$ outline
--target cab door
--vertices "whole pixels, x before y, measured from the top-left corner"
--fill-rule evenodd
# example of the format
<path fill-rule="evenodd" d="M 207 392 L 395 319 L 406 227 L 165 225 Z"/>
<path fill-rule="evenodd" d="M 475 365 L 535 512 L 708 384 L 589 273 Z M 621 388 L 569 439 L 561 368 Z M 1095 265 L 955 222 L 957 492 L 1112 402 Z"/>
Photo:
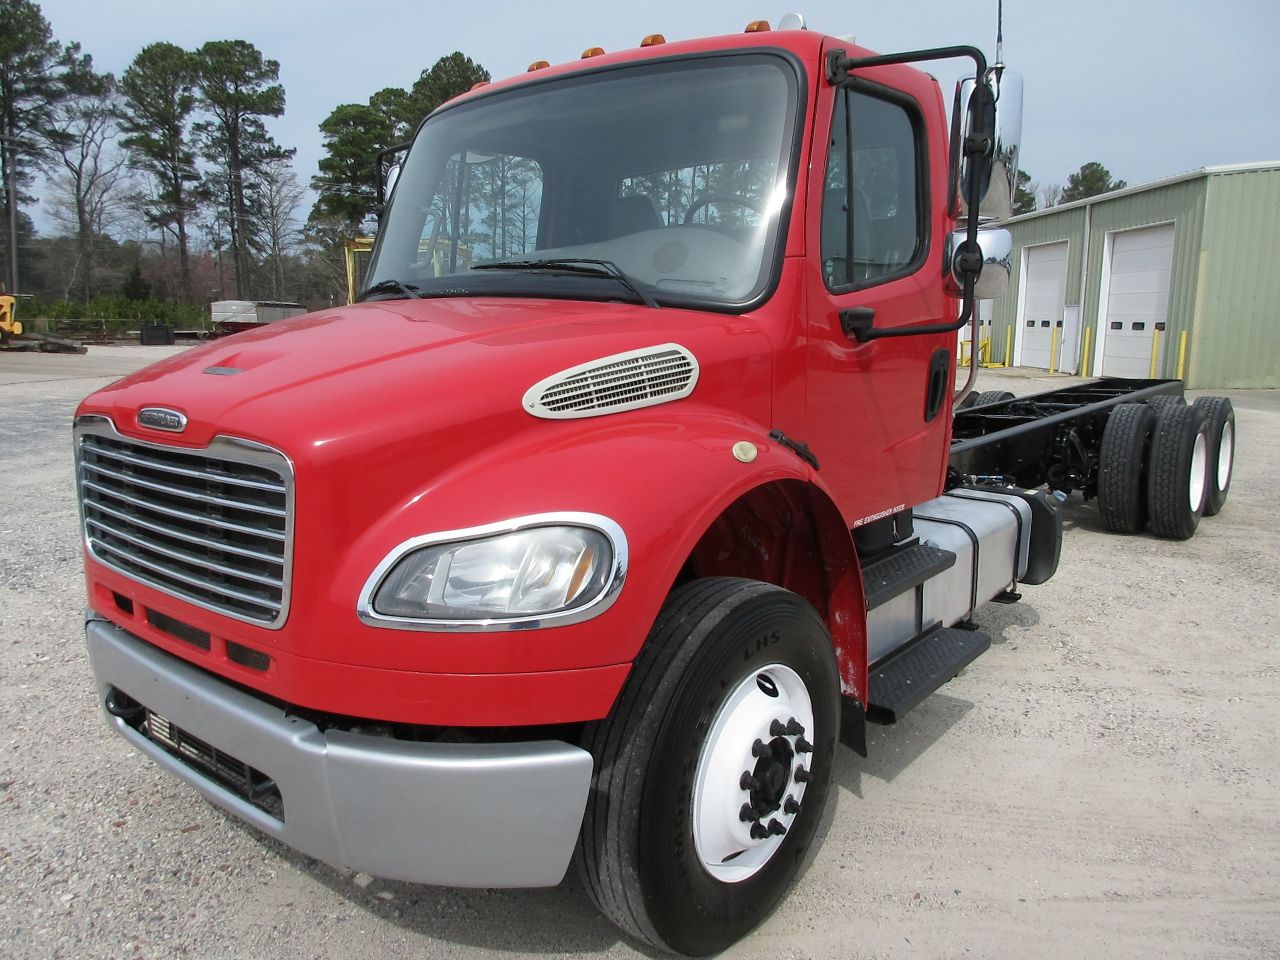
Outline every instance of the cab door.
<path fill-rule="evenodd" d="M 955 319 L 957 302 L 944 295 L 941 249 L 947 224 L 943 146 L 928 144 L 926 116 L 933 116 L 933 129 L 941 129 L 941 102 L 931 81 L 912 70 L 906 81 L 924 87 L 914 95 L 902 91 L 905 84 L 884 85 L 860 79 L 829 90 L 819 101 L 815 147 L 821 146 L 826 121 L 825 154 L 816 150 L 810 174 L 807 249 L 808 353 L 807 420 L 825 480 L 851 527 L 938 496 L 944 479 L 954 372 L 955 334 L 891 337 L 860 343 L 841 326 L 852 309 L 879 328 L 931 324 Z M 874 75 L 905 76 L 907 72 L 890 67 Z M 920 94 L 933 93 L 933 102 L 922 107 Z"/>

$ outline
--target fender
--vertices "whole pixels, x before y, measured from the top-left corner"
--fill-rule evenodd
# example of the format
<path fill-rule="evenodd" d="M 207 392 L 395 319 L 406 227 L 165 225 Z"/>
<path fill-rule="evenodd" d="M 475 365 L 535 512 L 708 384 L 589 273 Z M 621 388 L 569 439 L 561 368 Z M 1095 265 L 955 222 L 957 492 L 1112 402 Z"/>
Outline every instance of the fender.
<path fill-rule="evenodd" d="M 501 673 L 575 669 L 629 663 L 634 659 L 683 565 L 707 530 L 729 506 L 754 489 L 781 482 L 804 490 L 821 537 L 830 597 L 824 614 L 831 626 L 848 692 L 865 691 L 865 606 L 853 542 L 819 476 L 792 452 L 769 439 L 766 426 L 740 415 L 685 400 L 679 404 L 558 425 L 554 441 L 520 434 L 446 471 L 392 509 L 349 547 L 318 610 L 330 650 L 313 654 L 326 659 L 434 673 Z M 375 567 L 396 546 L 414 537 L 562 510 L 598 513 L 619 523 L 627 538 L 632 563 L 616 603 L 593 619 L 561 627 L 476 633 L 421 632 L 376 628 L 357 621 L 355 613 L 359 591 Z M 744 440 L 756 446 L 756 458 L 746 463 L 734 456 L 733 446 Z M 348 624 L 350 629 L 331 630 L 335 623 Z"/>

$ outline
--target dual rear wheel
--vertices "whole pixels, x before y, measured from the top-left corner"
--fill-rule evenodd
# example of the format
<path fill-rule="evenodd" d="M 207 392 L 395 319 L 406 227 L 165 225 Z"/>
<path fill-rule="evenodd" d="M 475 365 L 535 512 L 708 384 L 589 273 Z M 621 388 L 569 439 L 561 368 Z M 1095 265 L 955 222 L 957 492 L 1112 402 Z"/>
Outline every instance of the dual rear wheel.
<path fill-rule="evenodd" d="M 1189 406 L 1179 397 L 1157 397 L 1151 402 L 1118 404 L 1108 419 L 1099 452 L 1098 505 L 1108 530 L 1134 534 L 1149 526 L 1155 535 L 1173 539 L 1189 539 L 1195 532 L 1202 516 L 1218 514 L 1226 500 L 1233 466 L 1235 423 L 1230 399 L 1219 397 L 1200 398 Z"/>

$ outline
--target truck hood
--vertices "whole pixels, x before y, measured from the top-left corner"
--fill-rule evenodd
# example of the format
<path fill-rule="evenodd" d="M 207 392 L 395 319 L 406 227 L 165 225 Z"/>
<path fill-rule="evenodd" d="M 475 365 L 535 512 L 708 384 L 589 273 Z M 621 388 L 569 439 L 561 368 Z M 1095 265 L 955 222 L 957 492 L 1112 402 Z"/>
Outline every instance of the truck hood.
<path fill-rule="evenodd" d="M 370 480 L 407 461 L 422 464 L 428 451 L 432 472 L 526 432 L 565 430 L 568 424 L 534 418 L 522 409 L 523 394 L 536 382 L 568 367 L 625 351 L 676 341 L 694 353 L 700 368 L 699 393 L 733 403 L 736 410 L 767 423 L 770 403 L 770 350 L 757 325 L 748 319 L 669 308 L 653 309 L 629 304 L 533 299 L 459 298 L 369 302 L 280 321 L 180 353 L 100 390 L 85 400 L 78 413 L 108 415 L 121 433 L 143 440 L 202 448 L 217 434 L 268 443 L 293 459 L 298 471 L 325 460 L 353 459 Z M 138 410 L 151 405 L 173 409 L 187 416 L 187 428 L 179 435 L 138 426 Z"/>

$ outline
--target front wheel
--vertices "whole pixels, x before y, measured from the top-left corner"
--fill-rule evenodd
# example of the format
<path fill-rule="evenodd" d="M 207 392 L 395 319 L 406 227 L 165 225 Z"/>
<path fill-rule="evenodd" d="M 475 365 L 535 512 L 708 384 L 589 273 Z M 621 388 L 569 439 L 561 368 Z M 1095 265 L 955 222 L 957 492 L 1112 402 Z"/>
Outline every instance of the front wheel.
<path fill-rule="evenodd" d="M 667 600 L 612 714 L 589 730 L 586 743 L 596 762 L 595 788 L 587 806 L 577 860 L 587 891 L 603 913 L 624 930 L 662 949 L 698 956 L 725 950 L 763 920 L 785 893 L 807 853 L 827 800 L 838 729 L 840 688 L 834 650 L 824 623 L 810 605 L 793 593 L 768 584 L 729 578 L 709 578 L 678 587 Z"/>

